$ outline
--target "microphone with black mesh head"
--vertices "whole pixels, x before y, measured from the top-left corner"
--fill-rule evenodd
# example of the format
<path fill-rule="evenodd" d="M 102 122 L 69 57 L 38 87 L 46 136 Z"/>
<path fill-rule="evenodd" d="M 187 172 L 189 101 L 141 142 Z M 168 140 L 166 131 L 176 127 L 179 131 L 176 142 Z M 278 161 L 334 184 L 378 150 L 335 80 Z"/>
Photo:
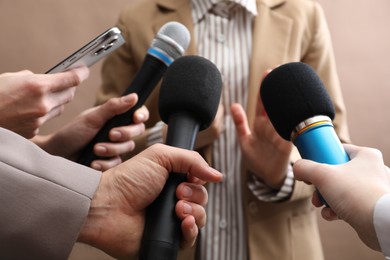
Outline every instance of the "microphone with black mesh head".
<path fill-rule="evenodd" d="M 335 110 L 332 102 L 320 78 L 310 66 L 304 63 L 298 62 L 293 62 L 281 66 L 271 71 L 265 78 L 262 83 L 260 90 L 261 98 L 268 116 L 275 129 L 285 140 L 292 141 L 297 148 L 302 158 L 311 160 L 322 163 L 333 164 L 341 164 L 349 161 L 349 158 L 335 132 L 332 122 L 335 115 Z"/>
<path fill-rule="evenodd" d="M 96 159 L 104 159 L 95 155 L 93 151 L 94 145 L 101 142 L 109 142 L 109 132 L 112 128 L 122 126 L 133 124 L 133 115 L 136 110 L 142 106 L 167 69 L 174 60 L 182 56 L 188 47 L 190 42 L 190 34 L 185 26 L 177 22 L 170 22 L 162 26 L 152 42 L 151 46 L 148 50 L 141 67 L 134 79 L 123 94 L 123 96 L 132 93 L 136 93 L 138 96 L 138 101 L 136 105 L 126 112 L 111 118 L 100 130 L 97 134 L 83 150 L 78 160 L 78 163 L 88 166 Z"/>
<path fill-rule="evenodd" d="M 166 143 L 168 145 L 190 150 L 193 150 L 198 131 L 208 128 L 214 119 L 217 111 L 220 100 L 222 84 L 221 76 L 219 71 L 213 63 L 206 59 L 198 56 L 185 56 L 176 60 L 168 69 L 165 75 L 161 86 L 159 100 L 159 110 L 160 116 L 164 122 L 168 124 L 168 129 Z M 160 195 L 150 206 L 147 210 L 145 228 L 141 245 L 140 256 L 140 260 L 155 260 L 176 259 L 181 237 L 181 227 L 180 222 L 175 213 L 175 206 L 177 202 L 176 193 L 176 187 L 182 182 L 186 181 L 186 173 L 171 173 Z"/>

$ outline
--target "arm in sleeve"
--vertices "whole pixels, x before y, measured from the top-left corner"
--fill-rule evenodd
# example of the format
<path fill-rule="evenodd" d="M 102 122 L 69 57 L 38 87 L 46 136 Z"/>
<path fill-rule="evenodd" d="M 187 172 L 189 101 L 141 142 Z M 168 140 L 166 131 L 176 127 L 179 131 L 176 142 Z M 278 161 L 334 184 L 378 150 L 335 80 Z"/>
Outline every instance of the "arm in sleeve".
<path fill-rule="evenodd" d="M 377 202 L 375 206 L 374 213 L 374 226 L 382 252 L 383 252 L 386 258 L 390 260 L 390 194 L 386 194 L 380 198 Z"/>
<path fill-rule="evenodd" d="M 100 180 L 101 173 L 59 157 L 49 155 L 30 141 L 10 131 L 0 128 L 0 141 L 1 145 L 0 156 L 0 203 L 2 210 L 0 217 L 0 258 L 5 259 L 66 259 L 76 241 L 79 231 L 83 224 L 88 213 L 91 200 L 95 192 Z"/>
<path fill-rule="evenodd" d="M 291 196 L 293 189 L 294 182 L 294 178 L 291 164 L 289 165 L 287 171 L 286 177 L 284 182 L 282 186 L 279 190 L 274 190 L 268 186 L 254 174 L 250 172 L 250 179 L 248 182 L 248 187 L 251 191 L 255 197 L 261 201 L 270 202 L 278 202 L 286 200 Z"/>

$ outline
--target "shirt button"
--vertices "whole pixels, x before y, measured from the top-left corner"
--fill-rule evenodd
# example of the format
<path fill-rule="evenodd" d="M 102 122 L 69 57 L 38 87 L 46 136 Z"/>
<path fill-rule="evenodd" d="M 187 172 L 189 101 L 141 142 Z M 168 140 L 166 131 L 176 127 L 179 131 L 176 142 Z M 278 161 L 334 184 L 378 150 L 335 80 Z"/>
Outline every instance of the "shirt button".
<path fill-rule="evenodd" d="M 225 42 L 225 36 L 222 34 L 218 34 L 217 39 L 218 42 L 221 43 Z"/>
<path fill-rule="evenodd" d="M 219 228 L 222 229 L 226 229 L 227 225 L 227 221 L 223 219 L 221 220 L 220 220 L 219 224 Z"/>

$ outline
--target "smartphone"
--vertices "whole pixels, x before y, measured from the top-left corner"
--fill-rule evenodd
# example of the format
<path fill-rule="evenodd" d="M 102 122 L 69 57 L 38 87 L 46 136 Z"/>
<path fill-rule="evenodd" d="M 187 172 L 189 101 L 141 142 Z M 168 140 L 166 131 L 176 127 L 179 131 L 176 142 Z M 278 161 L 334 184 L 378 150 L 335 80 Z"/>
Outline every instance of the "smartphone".
<path fill-rule="evenodd" d="M 101 34 L 84 46 L 46 72 L 46 74 L 49 74 L 61 72 L 72 69 L 77 67 L 84 66 L 90 67 L 101 59 L 109 54 L 122 45 L 125 41 L 122 35 L 120 30 L 116 27 L 112 27 Z"/>

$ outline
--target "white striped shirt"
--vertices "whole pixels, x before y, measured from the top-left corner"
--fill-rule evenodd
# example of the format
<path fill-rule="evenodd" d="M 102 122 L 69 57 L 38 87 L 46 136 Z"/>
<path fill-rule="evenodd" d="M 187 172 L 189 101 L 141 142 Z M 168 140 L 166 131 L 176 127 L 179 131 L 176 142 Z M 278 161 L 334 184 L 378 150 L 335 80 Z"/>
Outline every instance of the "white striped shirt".
<path fill-rule="evenodd" d="M 249 70 L 252 46 L 252 33 L 253 19 L 257 15 L 256 0 L 246 0 L 223 1 L 215 0 L 192 0 L 192 11 L 194 27 L 195 42 L 197 42 L 198 54 L 214 62 L 221 72 L 223 80 L 222 102 L 225 113 L 224 123 L 225 129 L 218 140 L 213 143 L 213 167 L 221 171 L 225 176 L 223 183 L 210 183 L 208 187 L 209 201 L 206 209 L 208 220 L 200 236 L 201 240 L 198 260 L 225 260 L 248 259 L 247 240 L 241 186 L 241 152 L 237 138 L 235 126 L 230 114 L 230 106 L 237 102 L 246 107 L 248 91 Z M 272 190 L 253 175 L 253 181 L 247 184 L 256 197 L 264 201 L 278 201 L 291 195 L 293 179 L 291 169 L 289 169 L 284 186 L 278 191 Z"/>
<path fill-rule="evenodd" d="M 239 103 L 246 108 L 248 89 L 249 69 L 252 46 L 252 31 L 253 19 L 257 15 L 256 0 L 237 0 L 231 1 L 209 0 L 192 0 L 192 12 L 194 27 L 194 35 L 199 55 L 212 61 L 219 69 L 222 75 L 223 87 L 221 99 L 225 112 L 224 124 L 225 128 L 219 139 L 213 143 L 213 166 L 224 174 L 224 181 L 220 183 L 208 183 L 209 200 L 206 207 L 207 221 L 205 228 L 201 230 L 198 260 L 235 260 L 248 259 L 247 248 L 247 241 L 241 185 L 241 153 L 236 134 L 235 126 L 230 114 L 230 107 L 232 103 Z M 290 196 L 293 182 L 291 166 L 287 174 L 285 185 L 278 191 L 272 190 L 253 175 L 248 186 L 256 197 L 264 201 L 277 201 Z M 152 130 L 148 140 L 149 144 L 162 140 L 161 133 L 162 124 L 158 124 Z"/>
<path fill-rule="evenodd" d="M 198 259 L 207 260 L 228 260 L 247 259 L 247 240 L 241 189 L 241 154 L 239 144 L 237 139 L 235 126 L 230 114 L 230 106 L 237 102 L 245 107 L 247 100 L 249 66 L 252 44 L 252 24 L 253 18 L 257 13 L 255 1 L 236 1 L 239 5 L 232 2 L 223 2 L 216 0 L 192 0 L 192 12 L 194 24 L 195 41 L 197 42 L 198 54 L 212 61 L 219 69 L 223 77 L 222 100 L 225 114 L 224 123 L 225 129 L 218 140 L 213 143 L 213 167 L 222 172 L 225 177 L 223 182 L 218 184 L 210 183 L 208 187 L 209 201 L 206 207 L 208 218 L 205 228 L 201 230 L 201 241 Z"/>

